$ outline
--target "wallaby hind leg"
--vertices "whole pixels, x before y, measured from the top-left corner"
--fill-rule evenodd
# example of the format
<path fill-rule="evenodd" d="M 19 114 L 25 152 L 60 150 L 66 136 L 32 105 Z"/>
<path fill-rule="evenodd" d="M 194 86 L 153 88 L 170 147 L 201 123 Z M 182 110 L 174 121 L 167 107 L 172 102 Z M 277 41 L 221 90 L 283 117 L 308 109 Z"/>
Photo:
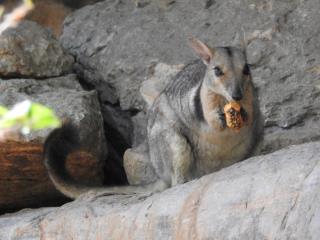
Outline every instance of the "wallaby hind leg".
<path fill-rule="evenodd" d="M 158 127 L 152 128 L 152 136 L 149 136 L 150 151 L 150 159 L 156 172 L 160 179 L 164 180 L 166 182 L 171 186 L 184 183 L 191 179 L 191 167 L 193 163 L 193 156 L 191 148 L 186 138 L 177 131 L 167 125 L 163 125 L 164 130 L 160 131 Z"/>
<path fill-rule="evenodd" d="M 170 147 L 173 155 L 172 156 L 172 173 L 171 182 L 172 186 L 179 184 L 185 183 L 191 179 L 191 166 L 193 162 L 193 156 L 191 148 L 189 144 L 185 138 L 177 133 L 174 133 L 171 139 L 171 142 Z"/>

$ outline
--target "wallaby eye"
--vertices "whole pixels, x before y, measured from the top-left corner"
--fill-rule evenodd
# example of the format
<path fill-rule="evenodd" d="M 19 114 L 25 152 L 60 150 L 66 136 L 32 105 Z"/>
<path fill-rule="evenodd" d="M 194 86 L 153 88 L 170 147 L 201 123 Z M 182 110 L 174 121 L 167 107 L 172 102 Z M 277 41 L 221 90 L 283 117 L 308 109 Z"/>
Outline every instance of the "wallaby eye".
<path fill-rule="evenodd" d="M 250 75 L 250 69 L 248 64 L 245 64 L 245 65 L 243 69 L 243 74 L 246 75 Z"/>
<path fill-rule="evenodd" d="M 223 75 L 224 74 L 220 67 L 217 67 L 217 66 L 213 68 L 216 76 L 218 77 Z"/>

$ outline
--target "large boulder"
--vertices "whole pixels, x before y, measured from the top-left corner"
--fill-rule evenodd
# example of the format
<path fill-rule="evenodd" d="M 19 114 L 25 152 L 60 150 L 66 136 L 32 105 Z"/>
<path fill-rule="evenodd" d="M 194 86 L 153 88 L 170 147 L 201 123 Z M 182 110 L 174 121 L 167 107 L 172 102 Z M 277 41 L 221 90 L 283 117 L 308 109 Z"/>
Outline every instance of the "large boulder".
<path fill-rule="evenodd" d="M 33 79 L 20 79 L 0 80 L 0 104 L 9 107 L 26 99 L 41 103 L 53 109 L 62 120 L 72 121 L 78 127 L 81 140 L 83 144 L 82 151 L 77 153 L 71 157 L 68 162 L 68 167 L 73 175 L 78 179 L 88 182 L 97 184 L 102 182 L 103 178 L 102 171 L 106 157 L 107 151 L 102 118 L 99 104 L 96 92 L 83 90 L 74 74 L 65 76 L 38 81 Z M 0 210 L 7 209 L 12 209 L 30 206 L 38 206 L 55 199 L 61 199 L 61 194 L 57 193 L 48 177 L 43 164 L 43 158 L 42 153 L 44 140 L 51 130 L 48 129 L 34 132 L 18 142 L 0 142 Z"/>
<path fill-rule="evenodd" d="M 28 21 L 24 21 L 15 28 L 11 28 L 2 33 L 0 40 L 0 77 L 5 78 L 21 77 L 30 78 L 46 78 L 60 76 L 71 72 L 74 61 L 73 57 L 65 53 L 59 42 L 54 37 L 50 31 L 34 22 Z"/>
<path fill-rule="evenodd" d="M 254 1 L 241 0 L 236 2 L 231 0 L 221 1 L 200 0 L 170 1 L 159 0 L 151 1 L 126 1 L 108 0 L 79 10 L 67 17 L 61 39 L 62 44 L 76 59 L 76 70 L 88 84 L 98 90 L 102 103 L 120 104 L 122 110 L 137 111 L 145 110 L 146 106 L 139 92 L 141 84 L 152 72 L 156 63 L 178 64 L 185 63 L 195 57 L 186 42 L 188 36 L 193 35 L 214 46 L 233 44 L 243 30 L 249 45 L 247 47 L 248 60 L 251 65 L 254 81 L 259 90 L 261 107 L 265 117 L 266 134 L 262 152 L 270 152 L 288 145 L 320 139 L 319 123 L 320 101 L 320 90 L 318 82 L 320 56 L 319 52 L 320 32 L 316 31 L 320 18 L 319 12 L 320 4 L 318 0 L 300 1 Z"/>
<path fill-rule="evenodd" d="M 320 235 L 320 155 L 319 151 L 320 141 L 307 144 L 289 147 L 271 154 L 252 158 L 196 180 L 167 190 L 149 197 L 124 195 L 120 196 L 97 196 L 93 194 L 85 195 L 77 200 L 58 208 L 45 208 L 34 210 L 24 210 L 17 213 L 0 216 L 0 239 L 4 240 L 15 239 L 120 239 L 290 239 L 318 239 Z"/>

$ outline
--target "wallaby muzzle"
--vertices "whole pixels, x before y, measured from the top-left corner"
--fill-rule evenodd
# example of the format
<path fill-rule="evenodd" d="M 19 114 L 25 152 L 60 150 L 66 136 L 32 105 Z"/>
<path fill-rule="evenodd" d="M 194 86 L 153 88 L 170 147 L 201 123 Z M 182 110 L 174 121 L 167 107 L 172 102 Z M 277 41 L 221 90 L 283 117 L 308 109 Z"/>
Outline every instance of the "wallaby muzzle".
<path fill-rule="evenodd" d="M 236 86 L 232 88 L 231 92 L 231 96 L 233 100 L 238 101 L 242 100 L 243 96 L 243 94 L 241 88 L 238 86 Z"/>

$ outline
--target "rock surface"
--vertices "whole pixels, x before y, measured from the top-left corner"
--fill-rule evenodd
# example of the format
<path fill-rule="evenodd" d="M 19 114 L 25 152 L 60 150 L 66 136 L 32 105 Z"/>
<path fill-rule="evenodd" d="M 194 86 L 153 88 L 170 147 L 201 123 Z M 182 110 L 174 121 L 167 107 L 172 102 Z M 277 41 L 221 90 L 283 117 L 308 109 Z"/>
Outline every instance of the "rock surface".
<path fill-rule="evenodd" d="M 88 153 L 79 153 L 70 158 L 69 168 L 76 178 L 95 183 L 101 183 L 103 179 L 102 171 L 107 153 L 105 137 L 103 129 L 103 123 L 97 96 L 96 91 L 84 91 L 80 85 L 75 75 L 68 75 L 63 77 L 53 78 L 40 81 L 32 79 L 20 79 L 0 80 L 0 104 L 9 107 L 16 103 L 27 99 L 41 103 L 53 109 L 60 118 L 64 120 L 71 120 L 79 129 L 80 138 L 85 145 L 82 149 Z M 61 197 L 54 189 L 43 165 L 42 146 L 44 140 L 50 130 L 48 129 L 32 133 L 19 142 L 0 142 L 0 163 L 1 167 L 0 174 L 0 209 L 11 209 L 29 206 L 37 206 L 43 202 Z M 91 152 L 91 156 L 87 155 Z"/>
<path fill-rule="evenodd" d="M 172 66 L 167 64 L 161 63 L 157 63 L 154 67 L 150 73 L 150 75 L 146 81 L 142 82 L 140 89 L 140 93 L 145 101 L 149 107 L 153 104 L 154 100 L 158 97 L 170 80 L 180 71 L 181 71 L 184 66 L 183 64 L 178 65 L 174 65 Z"/>
<path fill-rule="evenodd" d="M 117 239 L 286 239 L 318 239 L 320 232 L 320 154 L 318 150 L 320 146 L 320 141 L 291 147 L 270 154 L 249 159 L 202 178 L 170 189 L 147 198 L 143 196 L 120 196 L 98 197 L 90 194 L 59 208 L 46 208 L 34 210 L 24 210 L 17 213 L 0 216 L 0 239 L 4 240 L 15 239 Z"/>
<path fill-rule="evenodd" d="M 24 21 L 17 27 L 6 30 L 1 36 L 0 41 L 0 77 L 9 78 L 15 77 L 36 78 L 46 78 L 60 76 L 69 72 L 71 72 L 74 60 L 73 57 L 65 53 L 60 44 L 48 30 L 33 22 L 29 21 Z"/>
<path fill-rule="evenodd" d="M 63 120 L 71 120 L 80 130 L 79 134 L 80 134 L 81 141 L 87 143 L 87 149 L 96 156 L 100 160 L 104 159 L 106 155 L 105 138 L 103 128 L 103 123 L 96 91 L 87 91 L 83 90 L 75 75 L 71 74 L 66 76 L 48 79 L 40 81 L 32 79 L 20 79 L 0 80 L 0 89 L 1 93 L 0 98 L 0 104 L 10 108 L 13 105 L 26 99 L 43 104 L 53 109 L 58 116 Z M 50 129 L 34 132 L 27 136 L 26 140 L 43 142 L 44 138 L 48 135 Z"/>
<path fill-rule="evenodd" d="M 67 202 L 66 198 L 54 188 L 45 168 L 43 162 L 43 149 L 42 144 L 35 142 L 23 142 L 8 141 L 0 143 L 0 214 L 28 207 L 55 206 Z M 72 176 L 79 181 L 98 184 L 102 182 L 101 164 L 94 159 L 92 155 L 82 151 L 83 152 L 77 152 L 68 157 L 67 168 Z"/>
<path fill-rule="evenodd" d="M 76 68 L 85 81 L 98 90 L 102 102 L 119 103 L 123 110 L 145 110 L 145 105 L 139 93 L 141 83 L 146 79 L 157 63 L 178 64 L 185 63 L 195 57 L 185 41 L 191 34 L 214 46 L 233 44 L 239 32 L 243 29 L 249 43 L 247 49 L 249 61 L 255 83 L 259 90 L 262 110 L 265 116 L 266 134 L 262 152 L 270 152 L 285 146 L 320 139 L 320 98 L 319 75 L 320 56 L 319 52 L 320 32 L 315 30 L 320 19 L 318 12 L 320 5 L 319 0 L 297 1 L 257 1 L 241 0 L 236 2 L 231 0 L 221 1 L 202 0 L 198 1 L 189 0 L 183 1 L 145 1 L 137 5 L 141 1 L 124 1 L 110 0 L 80 9 L 66 19 L 64 31 L 61 40 L 63 45 L 76 59 Z"/>

